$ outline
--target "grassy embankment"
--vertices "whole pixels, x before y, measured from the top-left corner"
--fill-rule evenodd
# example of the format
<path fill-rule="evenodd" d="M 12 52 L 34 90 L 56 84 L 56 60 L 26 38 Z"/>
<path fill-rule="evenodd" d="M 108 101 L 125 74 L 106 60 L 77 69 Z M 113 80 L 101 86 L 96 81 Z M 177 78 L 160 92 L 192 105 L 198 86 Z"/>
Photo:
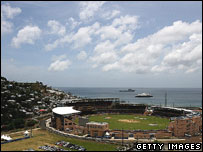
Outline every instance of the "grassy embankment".
<path fill-rule="evenodd" d="M 39 129 L 41 130 L 33 130 L 33 136 L 32 138 L 5 144 L 1 145 L 1 151 L 20 151 L 32 148 L 35 150 L 41 150 L 37 148 L 40 146 L 48 145 L 52 146 L 55 145 L 56 142 L 62 140 L 85 147 L 88 151 L 115 151 L 117 146 L 117 145 L 108 144 L 95 142 L 94 141 L 90 141 L 75 139 L 63 137 L 55 134 L 49 133 L 48 131 Z M 11 137 L 14 138 L 19 137 L 17 138 L 22 137 L 22 133 L 18 133 L 16 134 L 12 134 Z M 60 148 L 66 149 L 68 148 L 61 147 Z"/>

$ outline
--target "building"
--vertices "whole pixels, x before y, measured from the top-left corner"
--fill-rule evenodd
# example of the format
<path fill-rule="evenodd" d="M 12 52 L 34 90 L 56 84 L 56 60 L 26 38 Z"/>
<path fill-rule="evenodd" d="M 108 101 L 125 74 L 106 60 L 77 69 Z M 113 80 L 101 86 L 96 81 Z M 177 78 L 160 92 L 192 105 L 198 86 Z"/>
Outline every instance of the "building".
<path fill-rule="evenodd" d="M 188 113 L 191 113 L 191 111 L 185 109 L 170 107 L 163 107 L 153 106 L 151 107 L 153 111 L 152 115 L 154 116 L 158 116 L 173 117 L 178 117 L 183 116 Z"/>
<path fill-rule="evenodd" d="M 76 115 L 80 113 L 81 112 L 74 109 L 72 108 L 74 107 L 57 107 L 52 110 L 52 114 L 53 113 L 51 120 L 51 123 L 52 127 L 58 129 L 56 130 L 67 131 L 76 134 L 88 134 L 92 137 L 103 137 L 105 134 L 109 129 L 109 124 L 104 122 L 100 123 L 96 122 L 87 122 L 89 121 L 88 118 L 80 117 L 79 118 L 79 125 L 78 125 L 73 121 L 76 119 Z"/>
<path fill-rule="evenodd" d="M 172 132 L 167 130 L 145 130 L 143 131 L 135 131 L 134 134 L 134 138 L 137 139 L 143 139 L 158 138 L 168 138 L 172 137 Z"/>
<path fill-rule="evenodd" d="M 53 109 L 52 110 L 52 116 L 51 121 L 52 127 L 56 128 L 58 130 L 66 130 L 67 128 L 69 129 L 73 129 L 74 122 L 73 124 L 74 115 L 79 113 L 81 112 L 74 109 L 72 108 L 74 107 L 57 107 Z"/>
<path fill-rule="evenodd" d="M 88 122 L 86 125 L 86 126 L 88 130 L 88 135 L 89 133 L 91 137 L 103 137 L 105 134 L 109 129 L 109 124 L 105 122 L 100 123 L 98 122 Z"/>
<path fill-rule="evenodd" d="M 161 130 L 109 130 L 109 124 L 105 122 L 89 122 L 88 117 L 81 117 L 84 113 L 77 110 L 73 109 L 73 107 L 57 107 L 52 110 L 53 114 L 51 120 L 51 124 L 55 129 L 71 133 L 77 135 L 88 135 L 92 137 L 103 137 L 107 134 L 108 137 L 114 137 L 114 139 L 122 139 L 122 138 L 126 139 L 130 138 L 139 139 L 165 138 L 170 138 L 173 136 L 179 137 L 190 136 L 194 136 L 202 131 L 202 118 L 200 114 L 190 110 L 178 108 L 164 107 L 165 108 L 159 107 L 153 107 L 153 111 L 156 115 L 168 117 L 170 116 L 174 116 L 170 118 L 171 121 L 167 128 L 169 129 Z M 76 124 L 76 118 L 78 118 L 78 124 Z M 133 111 L 133 109 L 128 108 Z M 151 113 L 152 111 L 150 111 L 150 115 Z M 124 105 L 127 106 L 129 105 Z"/>
<path fill-rule="evenodd" d="M 86 125 L 89 121 L 90 120 L 86 117 L 79 117 L 79 126 L 83 126 L 86 127 Z"/>
<path fill-rule="evenodd" d="M 169 127 L 169 130 L 173 132 L 173 136 L 179 137 L 183 137 L 187 135 L 192 136 L 196 135 L 197 133 L 201 132 L 202 128 L 202 120 L 201 116 L 194 116 L 192 117 L 180 117 L 176 118 L 170 123 L 168 129 Z"/>

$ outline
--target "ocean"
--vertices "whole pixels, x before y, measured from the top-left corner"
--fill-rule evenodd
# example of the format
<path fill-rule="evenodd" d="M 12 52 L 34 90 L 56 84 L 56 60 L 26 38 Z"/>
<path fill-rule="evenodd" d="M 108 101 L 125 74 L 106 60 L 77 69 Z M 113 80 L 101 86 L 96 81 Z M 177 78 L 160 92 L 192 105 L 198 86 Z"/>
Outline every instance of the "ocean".
<path fill-rule="evenodd" d="M 137 104 L 161 105 L 164 106 L 165 102 L 165 94 L 167 94 L 167 106 L 182 107 L 202 107 L 202 88 L 130 88 L 135 90 L 135 92 L 121 92 L 118 90 L 127 90 L 128 88 L 84 88 L 64 87 L 58 87 L 57 89 L 61 90 L 67 93 L 69 92 L 79 97 L 85 98 L 108 98 L 106 97 L 113 98 L 119 98 L 121 102 L 122 101 L 125 101 L 126 103 Z M 135 97 L 136 94 L 143 93 L 143 92 L 148 93 L 149 93 L 154 96 L 150 98 L 141 98 Z"/>

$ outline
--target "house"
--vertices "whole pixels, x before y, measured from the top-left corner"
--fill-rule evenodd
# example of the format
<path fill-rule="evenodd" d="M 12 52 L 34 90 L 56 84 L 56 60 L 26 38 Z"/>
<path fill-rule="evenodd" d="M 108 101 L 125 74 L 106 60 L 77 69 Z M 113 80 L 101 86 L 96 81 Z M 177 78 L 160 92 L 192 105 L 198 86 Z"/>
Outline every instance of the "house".
<path fill-rule="evenodd" d="M 37 104 L 42 104 L 42 101 L 38 101 Z"/>
<path fill-rule="evenodd" d="M 27 100 L 25 101 L 27 102 L 31 102 L 31 100 L 29 99 Z"/>
<path fill-rule="evenodd" d="M 31 112 L 26 112 L 26 115 L 33 115 L 35 113 Z"/>
<path fill-rule="evenodd" d="M 14 99 L 17 97 L 15 95 L 11 95 L 11 98 Z"/>
<path fill-rule="evenodd" d="M 9 103 L 15 103 L 17 101 L 13 100 L 8 100 Z"/>
<path fill-rule="evenodd" d="M 13 88 L 13 86 L 14 85 L 10 84 L 6 87 L 9 89 Z"/>
<path fill-rule="evenodd" d="M 31 93 L 30 96 L 34 97 L 34 95 L 35 94 Z"/>

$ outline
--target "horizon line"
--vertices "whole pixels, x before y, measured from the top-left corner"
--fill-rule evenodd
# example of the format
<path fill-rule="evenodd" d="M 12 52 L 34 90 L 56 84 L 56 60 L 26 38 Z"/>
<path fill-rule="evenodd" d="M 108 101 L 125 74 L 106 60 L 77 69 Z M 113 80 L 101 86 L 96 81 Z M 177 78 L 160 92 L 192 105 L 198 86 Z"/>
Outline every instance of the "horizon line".
<path fill-rule="evenodd" d="M 65 86 L 67 87 L 63 86 L 52 86 L 55 88 L 135 88 L 140 89 L 145 88 L 143 89 L 147 88 L 145 89 L 150 88 L 155 88 L 170 89 L 202 89 L 202 87 L 103 87 L 97 86 L 99 87 L 95 87 L 89 86 L 91 87 L 83 86 L 78 86 L 80 87 L 76 86 Z"/>

